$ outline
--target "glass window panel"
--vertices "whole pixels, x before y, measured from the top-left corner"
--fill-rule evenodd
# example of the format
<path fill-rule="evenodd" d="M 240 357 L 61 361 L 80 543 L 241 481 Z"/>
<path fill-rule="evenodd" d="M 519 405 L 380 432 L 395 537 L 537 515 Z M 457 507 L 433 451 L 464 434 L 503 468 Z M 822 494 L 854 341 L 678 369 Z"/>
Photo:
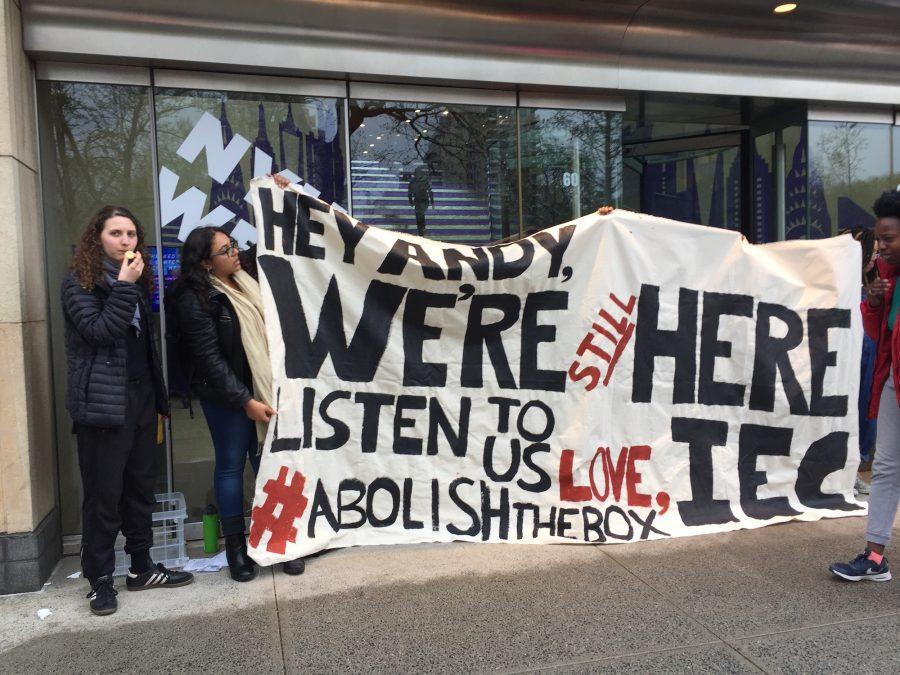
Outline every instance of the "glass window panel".
<path fill-rule="evenodd" d="M 180 228 L 185 218 L 233 227 L 241 221 L 251 222 L 250 206 L 244 199 L 252 177 L 270 172 L 286 171 L 299 177 L 321 192 L 320 199 L 346 207 L 345 155 L 343 125 L 343 101 L 339 99 L 198 90 L 158 89 L 156 96 L 157 132 L 161 175 L 175 175 L 177 184 L 172 196 L 180 202 L 170 210 L 166 210 L 166 190 L 162 191 L 163 210 L 167 221 L 162 223 L 163 243 L 177 247 Z M 202 205 L 183 195 L 193 187 L 205 197 Z M 218 140 L 218 147 L 210 154 L 204 142 Z M 254 235 L 238 236 L 242 244 L 253 241 Z M 184 143 L 190 137 L 198 143 Z"/>
<path fill-rule="evenodd" d="M 680 221 L 740 231 L 740 190 L 741 182 L 740 149 L 736 145 L 727 147 L 656 154 L 637 155 L 631 158 L 641 163 L 641 210 L 646 213 Z"/>
<path fill-rule="evenodd" d="M 351 99 L 349 105 L 353 215 L 369 225 L 421 235 L 448 242 L 482 244 L 519 234 L 515 109 L 506 107 L 415 103 Z"/>
<path fill-rule="evenodd" d="M 784 187 L 785 203 L 785 239 L 804 239 L 810 236 L 808 201 L 807 158 L 807 125 L 787 127 L 782 134 L 785 153 L 785 183 Z"/>
<path fill-rule="evenodd" d="M 740 131 L 746 127 L 736 124 L 718 124 L 702 123 L 650 121 L 644 120 L 628 120 L 624 122 L 623 132 L 625 143 L 635 143 L 662 140 L 676 139 Z"/>
<path fill-rule="evenodd" d="M 63 316 L 58 292 L 80 234 L 92 215 L 106 204 L 121 205 L 132 211 L 142 224 L 148 245 L 156 246 L 153 200 L 149 91 L 146 87 L 40 81 L 37 86 L 41 145 L 42 184 L 48 278 L 50 293 L 50 320 L 54 377 L 61 514 L 63 535 L 80 534 L 82 492 L 71 420 L 65 408 L 66 369 Z M 166 479 L 165 445 L 159 444 L 157 467 L 157 491 L 165 491 Z M 158 335 L 159 317 L 153 314 Z"/>
<path fill-rule="evenodd" d="M 158 89 L 155 97 L 160 173 L 164 269 L 167 285 L 176 277 L 181 240 L 202 218 L 209 224 L 222 224 L 245 247 L 255 241 L 250 205 L 244 200 L 251 177 L 272 172 L 290 172 L 321 192 L 320 199 L 347 208 L 345 140 L 342 99 L 201 90 Z M 188 408 L 185 402 L 172 400 L 173 457 L 175 489 L 185 494 L 190 520 L 198 520 L 207 504 L 215 504 L 213 488 L 214 450 L 199 402 Z M 245 504 L 248 508 L 253 494 L 253 476 L 249 466 L 245 472 Z M 174 373 L 170 362 L 170 378 L 186 378 L 184 374 Z M 176 185 L 166 192 L 166 179 Z M 190 139 L 201 139 L 193 148 Z"/>
<path fill-rule="evenodd" d="M 622 114 L 605 112 L 543 109 L 519 109 L 521 141 L 523 222 L 526 233 L 536 231 L 592 212 L 600 205 L 618 206 L 622 200 L 623 185 L 622 162 Z"/>
<path fill-rule="evenodd" d="M 644 165 L 636 158 L 632 157 L 623 158 L 623 174 L 622 207 L 628 210 L 636 212 L 641 212 L 641 183 Z"/>
<path fill-rule="evenodd" d="M 673 128 L 684 125 L 685 130 L 700 129 L 709 125 L 722 127 L 742 124 L 742 98 L 737 96 L 709 95 L 669 92 L 632 92 L 626 94 L 626 117 L 637 122 L 642 126 L 656 125 L 662 123 L 660 129 Z M 767 99 L 753 99 L 758 105 Z M 627 132 L 626 139 L 630 139 Z"/>
<path fill-rule="evenodd" d="M 892 129 L 892 164 L 891 166 L 892 178 L 891 182 L 896 189 L 900 190 L 900 126 L 894 126 Z"/>
<path fill-rule="evenodd" d="M 892 173 L 891 140 L 892 126 L 883 124 L 870 124 L 851 122 L 830 122 L 814 121 L 809 123 L 809 144 L 810 166 L 809 184 L 810 196 L 810 223 L 820 236 L 832 236 L 844 228 L 874 225 L 874 216 L 871 210 L 875 200 L 883 191 L 896 185 L 895 177 Z"/>
<path fill-rule="evenodd" d="M 776 213 L 775 176 L 777 172 L 776 163 L 776 133 L 769 133 L 754 138 L 753 175 L 753 231 L 755 243 L 766 243 L 778 240 Z"/>

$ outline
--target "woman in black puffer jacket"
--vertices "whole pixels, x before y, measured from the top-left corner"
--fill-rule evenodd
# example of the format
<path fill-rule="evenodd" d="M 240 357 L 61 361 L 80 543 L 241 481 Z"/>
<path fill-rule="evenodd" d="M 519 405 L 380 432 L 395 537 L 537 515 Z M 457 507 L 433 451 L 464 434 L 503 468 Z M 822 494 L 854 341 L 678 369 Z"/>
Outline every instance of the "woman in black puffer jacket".
<path fill-rule="evenodd" d="M 96 614 L 110 614 L 118 608 L 112 577 L 115 567 L 114 544 L 120 529 L 126 537 L 125 551 L 131 555 L 131 567 L 125 583 L 129 590 L 189 584 L 193 577 L 190 573 L 173 572 L 150 560 L 154 498 L 157 414 L 168 415 L 167 397 L 152 328 L 148 294 L 152 283 L 151 268 L 144 265 L 144 233 L 136 218 L 125 208 L 108 206 L 99 211 L 84 230 L 73 260 L 71 272 L 64 278 L 61 290 L 68 372 L 67 407 L 74 421 L 83 490 L 81 561 L 84 575 L 91 585 L 90 608 Z"/>
<path fill-rule="evenodd" d="M 215 453 L 214 484 L 230 573 L 235 581 L 249 581 L 256 575 L 254 564 L 247 554 L 244 518 L 243 473 L 248 458 L 254 473 L 259 469 L 261 441 L 265 436 L 266 425 L 275 413 L 268 403 L 266 390 L 271 390 L 271 375 L 262 373 L 270 369 L 257 281 L 242 270 L 237 244 L 219 227 L 198 227 L 189 234 L 182 248 L 179 277 L 169 294 L 169 301 L 174 303 L 178 326 L 179 360 L 190 374 L 190 389 L 199 398 L 211 434 Z M 287 574 L 301 574 L 305 568 L 303 558 L 283 564 Z"/>

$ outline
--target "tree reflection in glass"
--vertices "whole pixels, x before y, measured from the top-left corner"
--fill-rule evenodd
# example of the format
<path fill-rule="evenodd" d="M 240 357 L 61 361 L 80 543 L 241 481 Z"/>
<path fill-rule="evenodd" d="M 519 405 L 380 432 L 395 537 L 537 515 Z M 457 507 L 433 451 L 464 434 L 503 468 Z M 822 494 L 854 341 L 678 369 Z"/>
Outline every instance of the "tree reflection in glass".
<path fill-rule="evenodd" d="M 352 100 L 348 103 L 354 216 L 372 225 L 423 235 L 449 242 L 481 244 L 518 234 L 515 109 L 503 107 L 426 104 L 364 100 Z"/>

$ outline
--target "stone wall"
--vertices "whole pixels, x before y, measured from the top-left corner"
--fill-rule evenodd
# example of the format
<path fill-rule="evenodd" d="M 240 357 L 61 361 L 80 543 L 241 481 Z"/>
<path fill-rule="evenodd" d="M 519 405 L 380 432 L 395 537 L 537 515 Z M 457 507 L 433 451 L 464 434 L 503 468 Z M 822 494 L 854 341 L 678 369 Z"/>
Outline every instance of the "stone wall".
<path fill-rule="evenodd" d="M 55 438 L 47 314 L 48 292 L 46 279 L 43 225 L 40 216 L 38 161 L 33 65 L 23 51 L 21 7 L 15 0 L 2 0 L 0 39 L 0 227 L 0 397 L 0 594 L 39 589 L 61 552 L 56 487 Z"/>

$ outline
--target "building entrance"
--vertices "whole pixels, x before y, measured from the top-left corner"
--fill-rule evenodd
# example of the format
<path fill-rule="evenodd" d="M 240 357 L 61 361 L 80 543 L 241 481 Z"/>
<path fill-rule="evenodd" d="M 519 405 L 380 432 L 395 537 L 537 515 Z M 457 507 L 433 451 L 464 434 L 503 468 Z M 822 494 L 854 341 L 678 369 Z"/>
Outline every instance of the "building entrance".
<path fill-rule="evenodd" d="M 135 68 L 39 64 L 37 89 L 48 286 L 57 290 L 82 227 L 99 208 L 110 203 L 129 207 L 144 224 L 156 278 L 153 319 L 166 352 L 164 317 L 158 310 L 178 269 L 181 242 L 197 224 L 220 225 L 245 247 L 256 237 L 245 196 L 251 177 L 273 171 L 306 181 L 325 199 L 370 224 L 463 244 L 484 244 L 517 237 L 583 215 L 604 204 L 743 233 L 755 243 L 834 235 L 839 227 L 870 223 L 867 209 L 877 191 L 898 184 L 900 127 L 882 122 L 867 123 L 838 119 L 833 112 L 807 112 L 805 102 L 739 97 L 638 93 L 592 98 L 522 92 L 379 84 Z M 214 453 L 201 407 L 173 397 L 171 421 L 158 448 L 158 491 L 183 491 L 189 510 L 188 536 L 198 537 L 201 513 L 213 500 Z M 50 306 L 61 518 L 68 551 L 78 550 L 81 490 L 70 420 L 65 410 L 65 357 L 62 313 L 54 294 Z M 252 475 L 248 468 L 245 496 L 251 496 Z"/>
<path fill-rule="evenodd" d="M 806 116 L 806 104 L 796 101 L 738 97 L 643 93 L 629 97 L 623 126 L 624 206 L 629 209 L 685 222 L 740 231 L 751 241 L 759 243 L 806 235 L 805 231 L 792 232 L 787 223 L 791 200 L 786 197 L 791 193 L 803 223 L 807 222 L 806 176 L 807 156 L 806 139 L 802 132 Z"/>
<path fill-rule="evenodd" d="M 631 175 L 631 180 L 636 180 L 641 212 L 686 222 L 739 231 L 741 227 L 741 151 L 739 134 L 718 134 L 681 140 L 652 142 L 630 147 L 625 160 L 626 169 Z"/>

